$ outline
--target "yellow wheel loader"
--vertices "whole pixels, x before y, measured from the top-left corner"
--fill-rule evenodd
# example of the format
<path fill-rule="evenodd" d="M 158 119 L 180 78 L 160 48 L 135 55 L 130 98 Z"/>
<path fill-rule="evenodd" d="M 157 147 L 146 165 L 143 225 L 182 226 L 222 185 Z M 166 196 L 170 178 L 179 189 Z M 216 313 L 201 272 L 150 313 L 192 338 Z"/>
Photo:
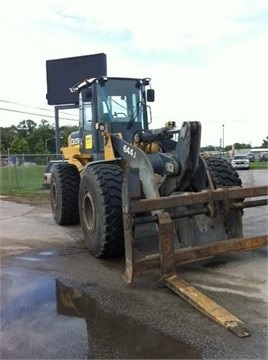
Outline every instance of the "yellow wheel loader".
<path fill-rule="evenodd" d="M 262 206 L 267 205 L 267 186 L 244 188 L 237 172 L 224 158 L 205 158 L 200 155 L 201 124 L 197 122 L 184 122 L 179 129 L 174 122 L 167 122 L 163 128 L 149 129 L 152 118 L 151 109 L 148 104 L 153 101 L 155 95 L 150 83 L 150 79 L 105 77 L 86 79 L 69 89 L 79 94 L 79 131 L 70 134 L 67 147 L 61 149 L 64 159 L 69 161 L 60 164 L 55 167 L 51 177 L 51 202 L 54 219 L 58 225 L 70 225 L 80 223 L 86 243 L 92 255 L 98 258 L 109 258 L 125 255 L 126 267 L 124 278 L 129 283 L 133 281 L 134 276 L 156 266 L 160 266 L 162 283 L 174 291 L 198 309 L 239 336 L 248 336 L 249 332 L 241 321 L 176 275 L 176 265 L 234 251 L 255 249 L 267 245 L 267 235 L 250 238 L 243 238 L 242 214 L 246 207 Z M 135 250 L 135 233 L 137 228 L 151 224 L 156 230 L 159 243 L 159 252 L 148 255 Z M 246 197 L 254 200 L 245 201 Z"/>

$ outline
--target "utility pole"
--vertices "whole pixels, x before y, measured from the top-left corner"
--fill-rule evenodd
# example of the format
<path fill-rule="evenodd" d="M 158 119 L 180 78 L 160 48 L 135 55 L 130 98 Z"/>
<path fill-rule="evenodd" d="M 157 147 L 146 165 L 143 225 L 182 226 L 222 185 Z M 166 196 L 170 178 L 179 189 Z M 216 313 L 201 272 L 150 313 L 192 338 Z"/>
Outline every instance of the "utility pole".
<path fill-rule="evenodd" d="M 223 158 L 224 156 L 225 151 L 224 146 L 224 123 L 222 126 L 223 131 L 222 129 L 222 142 L 223 154 Z"/>

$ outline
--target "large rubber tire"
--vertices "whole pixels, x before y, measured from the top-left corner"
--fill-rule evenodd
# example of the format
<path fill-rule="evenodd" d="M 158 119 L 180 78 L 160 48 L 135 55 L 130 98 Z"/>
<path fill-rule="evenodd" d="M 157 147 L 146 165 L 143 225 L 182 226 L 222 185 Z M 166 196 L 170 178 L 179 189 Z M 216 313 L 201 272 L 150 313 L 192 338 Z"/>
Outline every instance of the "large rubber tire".
<path fill-rule="evenodd" d="M 237 171 L 224 159 L 220 158 L 210 158 L 206 160 L 212 179 L 213 183 L 216 188 L 219 186 L 241 186 L 242 182 Z"/>
<path fill-rule="evenodd" d="M 224 159 L 218 158 L 211 158 L 207 159 L 207 163 L 212 180 L 215 188 L 221 187 L 232 186 L 242 187 L 242 182 L 237 171 Z M 243 238 L 243 228 L 242 219 L 243 211 L 240 209 L 231 209 L 224 218 L 224 222 L 226 231 L 229 238 Z M 242 201 L 245 199 L 238 199 L 236 201 Z"/>
<path fill-rule="evenodd" d="M 211 189 L 209 180 L 207 176 L 206 170 L 204 165 L 204 161 L 205 161 L 211 177 L 213 188 L 236 187 L 242 187 L 242 182 L 237 171 L 224 159 L 220 158 L 212 158 L 204 159 L 200 157 L 198 166 L 194 177 L 189 187 L 188 191 L 199 192 L 204 190 Z M 228 238 L 239 238 L 243 237 L 243 227 L 242 220 L 243 210 L 239 209 L 229 209 L 224 217 L 224 224 L 226 232 Z M 178 221 L 177 228 L 189 226 L 182 221 Z M 237 199 L 236 202 L 241 202 L 245 199 Z M 185 242 L 186 246 L 189 246 L 189 243 Z"/>
<path fill-rule="evenodd" d="M 60 225 L 74 225 L 79 223 L 79 213 L 78 200 L 80 180 L 80 175 L 78 170 L 76 166 L 71 164 L 65 163 L 60 163 L 54 167 L 51 176 L 50 193 L 52 212 L 55 222 Z"/>
<path fill-rule="evenodd" d="M 104 164 L 104 163 L 87 166 L 84 170 L 81 179 L 79 195 L 79 205 L 80 221 L 85 241 L 91 253 L 98 258 L 110 258 L 122 256 L 124 252 L 124 236 L 123 227 L 122 204 L 122 192 L 123 172 L 121 168 L 114 164 Z"/>

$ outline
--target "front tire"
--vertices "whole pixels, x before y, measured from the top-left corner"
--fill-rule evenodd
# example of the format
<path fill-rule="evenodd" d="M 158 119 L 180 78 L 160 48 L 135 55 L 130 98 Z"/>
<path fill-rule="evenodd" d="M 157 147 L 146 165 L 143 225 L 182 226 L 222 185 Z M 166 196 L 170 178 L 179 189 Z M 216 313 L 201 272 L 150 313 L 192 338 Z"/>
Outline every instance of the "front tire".
<path fill-rule="evenodd" d="M 119 166 L 112 164 L 95 164 L 85 168 L 82 174 L 79 195 L 79 205 L 80 221 L 85 241 L 91 253 L 98 258 L 109 258 L 121 256 L 124 252 L 124 239 L 122 209 L 122 193 L 123 171 Z"/>
<path fill-rule="evenodd" d="M 71 164 L 61 163 L 54 167 L 53 171 L 51 175 L 50 194 L 52 212 L 55 222 L 59 225 L 74 225 L 79 223 L 79 216 L 78 199 L 80 180 L 80 175 L 78 170 L 76 166 Z"/>

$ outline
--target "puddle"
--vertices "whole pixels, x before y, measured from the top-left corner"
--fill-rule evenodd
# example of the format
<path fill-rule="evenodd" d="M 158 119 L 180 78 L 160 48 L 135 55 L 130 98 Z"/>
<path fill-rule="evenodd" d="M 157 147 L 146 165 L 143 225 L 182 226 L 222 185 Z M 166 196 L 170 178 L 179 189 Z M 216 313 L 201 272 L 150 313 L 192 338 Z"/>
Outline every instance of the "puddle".
<path fill-rule="evenodd" d="M 16 258 L 19 258 L 17 259 L 28 261 L 37 262 L 44 261 L 44 259 L 37 258 L 35 257 L 31 257 L 21 256 Z"/>
<path fill-rule="evenodd" d="M 44 256 L 48 256 L 53 255 L 53 252 L 51 251 L 42 251 L 44 252 L 39 252 L 39 255 Z"/>
<path fill-rule="evenodd" d="M 42 251 L 44 252 L 40 252 L 39 251 L 38 256 L 41 256 L 41 259 L 40 257 L 21 256 L 17 257 L 18 259 L 28 261 L 37 262 L 41 262 L 46 260 L 43 258 L 42 257 L 49 256 L 53 255 L 53 252 L 51 251 Z"/>
<path fill-rule="evenodd" d="M 201 356 L 194 348 L 185 344 L 170 336 L 152 330 L 126 316 L 118 316 L 107 312 L 99 306 L 96 300 L 85 294 L 79 289 L 68 286 L 59 281 L 44 277 L 31 277 L 26 273 L 19 272 L 15 274 L 7 271 L 1 273 L 1 358 L 10 359 L 31 359 L 35 358 L 50 359 L 101 359 L 106 358 L 123 359 L 174 359 L 197 359 Z"/>
<path fill-rule="evenodd" d="M 60 281 L 56 281 L 57 307 L 58 314 L 69 316 L 84 318 L 86 324 L 88 335 L 88 358 L 110 358 L 161 359 L 193 359 L 200 358 L 195 350 L 184 344 L 172 337 L 149 329 L 145 326 L 125 316 L 114 315 L 106 312 L 97 304 L 95 300 L 84 294 L 81 290 L 67 286 Z"/>

